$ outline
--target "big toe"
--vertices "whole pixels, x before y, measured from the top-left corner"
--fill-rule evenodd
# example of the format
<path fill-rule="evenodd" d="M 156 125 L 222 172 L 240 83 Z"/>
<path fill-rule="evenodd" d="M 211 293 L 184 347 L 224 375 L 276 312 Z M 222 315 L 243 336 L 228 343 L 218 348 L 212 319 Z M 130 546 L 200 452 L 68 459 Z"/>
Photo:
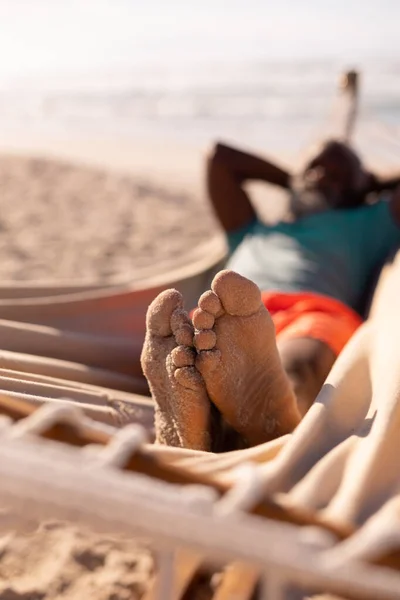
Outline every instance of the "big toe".
<path fill-rule="evenodd" d="M 155 335 L 162 337 L 166 337 L 172 334 L 171 321 L 172 315 L 176 309 L 183 309 L 183 302 L 182 295 L 176 289 L 170 289 L 160 293 L 150 305 L 147 312 L 146 321 L 147 331 Z"/>
<path fill-rule="evenodd" d="M 226 312 L 231 315 L 238 316 L 249 316 L 255 313 L 260 308 L 261 302 L 261 294 L 259 289 L 253 282 L 233 271 L 227 270 L 223 270 L 216 275 L 212 283 L 211 288 L 219 298 Z"/>

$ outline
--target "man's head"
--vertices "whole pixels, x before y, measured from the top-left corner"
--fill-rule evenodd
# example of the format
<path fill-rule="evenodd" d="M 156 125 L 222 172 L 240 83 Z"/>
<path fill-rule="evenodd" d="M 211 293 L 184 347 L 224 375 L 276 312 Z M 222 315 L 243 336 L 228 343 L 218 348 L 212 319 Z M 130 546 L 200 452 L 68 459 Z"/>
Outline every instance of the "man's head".
<path fill-rule="evenodd" d="M 313 152 L 300 172 L 293 180 L 293 190 L 300 205 L 303 201 L 310 210 L 328 208 L 332 209 L 357 207 L 364 202 L 368 183 L 368 175 L 356 153 L 347 145 L 339 141 L 331 140 L 325 142 Z"/>

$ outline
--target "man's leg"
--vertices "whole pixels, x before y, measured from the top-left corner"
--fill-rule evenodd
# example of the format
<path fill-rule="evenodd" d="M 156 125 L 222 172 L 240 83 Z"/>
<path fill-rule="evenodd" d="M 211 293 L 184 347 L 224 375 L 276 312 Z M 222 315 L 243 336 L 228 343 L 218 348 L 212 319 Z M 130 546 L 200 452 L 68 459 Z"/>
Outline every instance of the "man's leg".
<path fill-rule="evenodd" d="M 234 449 L 243 444 L 253 446 L 293 431 L 315 399 L 336 358 L 335 353 L 324 343 L 309 337 L 285 339 L 277 342 L 274 324 L 262 300 L 260 291 L 253 282 L 231 271 L 221 271 L 214 279 L 210 290 L 203 294 L 193 315 L 195 349 L 191 347 L 193 332 L 183 342 L 172 339 L 171 330 L 174 323 L 164 297 L 166 293 L 177 294 L 174 290 L 162 293 L 154 303 L 161 306 L 149 312 L 159 321 L 162 316 L 170 327 L 165 330 L 168 335 L 157 335 L 163 360 L 154 355 L 154 339 L 148 347 L 150 359 L 146 358 L 145 372 L 150 375 L 149 368 L 155 368 L 152 384 L 152 393 L 163 401 L 165 418 L 174 420 L 174 430 L 181 432 L 181 439 L 186 438 L 190 423 L 192 436 L 210 434 L 210 449 L 218 450 Z M 224 426 L 211 429 L 210 408 L 210 401 L 218 411 L 218 420 L 240 435 L 240 443 L 235 435 L 229 441 Z M 200 415 L 206 415 L 198 432 L 195 419 L 185 411 L 193 406 L 198 407 Z M 185 382 L 176 381 L 178 372 L 191 374 L 192 379 Z M 154 336 L 154 332 L 148 328 L 148 336 Z M 185 401 L 189 391 L 191 395 L 190 402 Z M 183 343 L 186 347 L 182 349 L 177 347 Z"/>
<path fill-rule="evenodd" d="M 193 313 L 193 324 L 195 328 L 194 342 L 197 351 L 195 366 L 202 375 L 209 398 L 219 411 L 224 421 L 242 437 L 249 446 L 256 445 L 293 431 L 301 418 L 292 387 L 283 369 L 276 344 L 275 327 L 270 315 L 262 302 L 260 290 L 253 282 L 234 272 L 226 270 L 217 274 L 212 282 L 211 289 L 200 297 L 197 310 Z"/>
<path fill-rule="evenodd" d="M 305 338 L 295 338 L 280 342 L 278 340 L 277 344 L 283 367 L 292 385 L 300 413 L 304 416 L 316 398 L 324 382 L 336 359 L 335 352 L 326 344 L 316 339 L 303 337 Z"/>

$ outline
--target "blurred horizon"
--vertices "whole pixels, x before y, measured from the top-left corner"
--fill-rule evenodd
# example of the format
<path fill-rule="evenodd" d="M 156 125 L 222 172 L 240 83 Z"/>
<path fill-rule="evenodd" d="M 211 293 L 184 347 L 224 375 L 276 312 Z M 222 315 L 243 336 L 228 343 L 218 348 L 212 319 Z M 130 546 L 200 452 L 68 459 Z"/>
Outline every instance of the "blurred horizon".
<path fill-rule="evenodd" d="M 193 7 L 183 0 L 147 0 L 145 5 L 142 0 L 71 0 L 67 2 L 53 2 L 49 0 L 0 0 L 0 82 L 8 84 L 25 78 L 60 77 L 112 71 L 122 72 L 134 67 L 193 65 L 215 61 L 231 63 L 239 61 L 295 62 L 299 60 L 337 61 L 351 65 L 374 59 L 387 59 L 400 54 L 400 41 L 397 30 L 400 19 L 400 4 L 394 0 L 370 0 L 367 4 L 361 0 L 306 0 L 302 2 L 283 0 L 270 6 L 264 0 L 231 0 L 227 10 L 225 0 L 204 0 Z"/>

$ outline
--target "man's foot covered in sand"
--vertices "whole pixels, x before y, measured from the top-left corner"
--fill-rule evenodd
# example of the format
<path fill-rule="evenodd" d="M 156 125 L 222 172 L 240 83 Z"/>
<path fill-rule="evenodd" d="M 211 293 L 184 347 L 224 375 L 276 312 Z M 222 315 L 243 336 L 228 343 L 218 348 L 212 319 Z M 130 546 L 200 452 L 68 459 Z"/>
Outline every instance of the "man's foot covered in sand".
<path fill-rule="evenodd" d="M 183 307 L 182 296 L 177 290 L 171 289 L 161 293 L 149 306 L 146 319 L 147 331 L 141 357 L 142 369 L 148 381 L 155 405 L 155 420 L 157 441 L 164 444 L 202 450 L 210 450 L 209 422 L 210 418 L 210 404 L 202 377 L 194 366 L 196 353 L 193 348 L 193 328 Z"/>
<path fill-rule="evenodd" d="M 262 303 L 260 291 L 254 283 L 232 271 L 221 271 L 214 279 L 210 290 L 200 297 L 197 309 L 193 316 L 193 323 L 196 329 L 195 343 L 198 353 L 195 365 L 203 376 L 209 397 L 229 424 L 245 438 L 250 445 L 258 444 L 292 431 L 301 419 L 290 384 L 282 367 L 276 344 L 274 324 L 268 312 Z"/>

